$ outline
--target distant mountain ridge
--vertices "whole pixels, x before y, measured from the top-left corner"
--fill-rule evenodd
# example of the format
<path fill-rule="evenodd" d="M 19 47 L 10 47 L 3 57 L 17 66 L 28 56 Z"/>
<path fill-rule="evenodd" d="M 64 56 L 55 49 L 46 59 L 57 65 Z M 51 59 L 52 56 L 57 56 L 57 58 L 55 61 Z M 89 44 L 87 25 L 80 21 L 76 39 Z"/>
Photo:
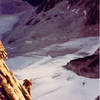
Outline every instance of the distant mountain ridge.
<path fill-rule="evenodd" d="M 66 2 L 68 2 L 68 5 L 72 6 L 70 7 L 74 6 L 78 7 L 83 6 L 87 11 L 87 20 L 86 25 L 94 25 L 99 23 L 99 0 L 66 0 Z M 33 6 L 38 6 L 37 10 L 35 11 L 38 13 L 40 13 L 42 11 L 47 11 L 54 7 L 55 7 L 55 6 L 58 2 L 65 1 L 65 0 L 24 0 L 22 1 L 26 1 Z"/>

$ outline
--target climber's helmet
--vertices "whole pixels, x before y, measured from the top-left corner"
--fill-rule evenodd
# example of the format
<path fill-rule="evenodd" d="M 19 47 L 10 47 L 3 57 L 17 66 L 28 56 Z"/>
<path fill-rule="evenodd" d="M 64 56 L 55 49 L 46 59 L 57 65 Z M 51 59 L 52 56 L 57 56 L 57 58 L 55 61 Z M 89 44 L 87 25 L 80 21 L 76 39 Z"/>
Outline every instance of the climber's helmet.
<path fill-rule="evenodd" d="M 28 86 L 32 86 L 32 84 L 31 80 L 27 79 L 24 79 L 24 81 L 23 85 Z"/>

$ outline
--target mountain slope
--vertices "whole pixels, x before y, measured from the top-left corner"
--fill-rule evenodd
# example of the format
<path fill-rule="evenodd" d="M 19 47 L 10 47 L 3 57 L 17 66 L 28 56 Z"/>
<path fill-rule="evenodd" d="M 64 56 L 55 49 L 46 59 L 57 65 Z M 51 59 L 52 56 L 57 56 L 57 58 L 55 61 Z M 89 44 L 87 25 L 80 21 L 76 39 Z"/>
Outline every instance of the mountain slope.
<path fill-rule="evenodd" d="M 73 4 L 71 7 L 69 6 L 72 5 L 64 0 L 62 1 L 54 4 L 56 5 L 51 9 L 47 10 L 46 13 L 43 9 L 39 14 L 36 13 L 36 9 L 39 5 L 35 8 L 32 8 L 35 10 L 30 9 L 25 11 L 21 13 L 16 15 L 18 17 L 18 21 L 14 25 L 12 29 L 4 34 L 3 33 L 2 40 L 3 42 L 6 47 L 8 54 L 9 57 L 12 57 L 22 55 L 29 52 L 36 51 L 56 43 L 63 43 L 69 41 L 70 39 L 74 39 L 84 37 L 94 36 L 98 36 L 99 32 L 98 24 L 96 23 L 92 25 L 86 25 L 88 14 L 88 8 L 84 7 L 87 2 L 87 0 L 82 4 L 81 3 L 79 7 L 78 5 L 73 3 Z M 93 2 L 95 2 L 96 1 L 91 1 L 90 4 Z M 17 49 L 19 49 L 20 48 L 19 52 Z M 45 7 L 46 5 L 42 6 Z M 96 11 L 97 13 L 99 12 L 97 11 Z M 98 18 L 99 17 L 95 18 L 98 19 Z M 90 17 L 89 18 L 92 20 Z M 96 6 L 98 6 L 97 4 Z M 89 5 L 88 6 L 89 8 Z M 98 14 L 97 15 L 98 17 Z M 24 48 L 21 48 L 22 47 Z M 50 53 L 49 54 L 50 56 Z"/>

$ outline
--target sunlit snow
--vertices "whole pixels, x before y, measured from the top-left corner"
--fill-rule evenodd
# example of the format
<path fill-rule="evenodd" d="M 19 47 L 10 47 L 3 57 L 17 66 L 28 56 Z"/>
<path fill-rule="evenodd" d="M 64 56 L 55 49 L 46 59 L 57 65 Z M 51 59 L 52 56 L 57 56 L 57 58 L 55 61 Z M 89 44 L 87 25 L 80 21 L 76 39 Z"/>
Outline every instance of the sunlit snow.
<path fill-rule="evenodd" d="M 94 100 L 99 94 L 99 79 L 92 79 L 79 76 L 74 73 L 63 68 L 62 66 L 66 64 L 71 60 L 76 58 L 83 57 L 83 55 L 79 55 L 77 54 L 83 52 L 89 53 L 89 55 L 93 54 L 96 50 L 98 47 L 98 38 L 96 37 L 91 37 L 89 38 L 82 38 L 74 40 L 72 40 L 63 44 L 60 44 L 59 47 L 62 48 L 67 48 L 65 47 L 72 48 L 79 48 L 79 50 L 75 53 L 71 54 L 67 54 L 63 56 L 60 56 L 53 58 L 49 56 L 45 56 L 35 55 L 34 51 L 33 54 L 32 52 L 33 56 L 29 57 L 25 56 L 21 56 L 13 58 L 8 60 L 7 63 L 10 69 L 12 69 L 17 77 L 22 83 L 22 81 L 24 78 L 28 78 L 32 80 L 33 85 L 32 86 L 32 100 Z M 45 50 L 49 50 L 53 48 L 52 47 L 48 49 Z M 45 49 L 40 49 L 43 50 Z M 92 46 L 89 46 L 90 45 Z"/>

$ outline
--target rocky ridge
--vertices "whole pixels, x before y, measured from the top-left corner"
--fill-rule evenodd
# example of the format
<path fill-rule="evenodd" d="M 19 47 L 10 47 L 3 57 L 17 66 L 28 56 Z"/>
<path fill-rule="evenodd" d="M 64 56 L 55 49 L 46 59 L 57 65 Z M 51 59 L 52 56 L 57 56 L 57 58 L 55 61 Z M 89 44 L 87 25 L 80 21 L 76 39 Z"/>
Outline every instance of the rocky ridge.
<path fill-rule="evenodd" d="M 5 59 L 5 54 L 3 56 L 3 53 L 5 52 L 4 50 L 5 50 L 2 44 L 0 42 L 0 100 L 31 100 L 31 98 L 29 94 L 26 90 L 22 84 L 21 86 L 21 84 L 14 75 L 13 72 L 10 71 L 5 63 L 3 59 Z M 2 49 L 4 51 L 2 53 Z"/>
<path fill-rule="evenodd" d="M 71 61 L 66 65 L 63 67 L 66 68 L 68 70 L 70 70 L 81 76 L 87 77 L 90 78 L 99 78 L 99 50 L 97 50 L 93 55 L 84 57 L 85 58 L 79 58 Z"/>

